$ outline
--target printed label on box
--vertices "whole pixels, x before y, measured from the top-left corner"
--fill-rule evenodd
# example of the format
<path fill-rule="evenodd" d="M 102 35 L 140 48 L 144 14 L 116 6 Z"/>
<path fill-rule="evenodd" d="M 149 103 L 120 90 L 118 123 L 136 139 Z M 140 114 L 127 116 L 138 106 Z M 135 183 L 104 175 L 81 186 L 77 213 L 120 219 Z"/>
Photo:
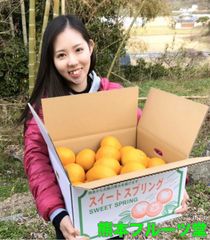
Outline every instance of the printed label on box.
<path fill-rule="evenodd" d="M 98 223 L 102 221 L 105 222 L 107 221 L 115 224 L 119 222 L 126 223 L 147 223 L 150 221 L 158 223 L 177 216 L 174 212 L 181 204 L 186 176 L 187 168 L 183 168 L 171 171 L 145 177 L 126 181 L 86 191 L 80 189 L 74 188 L 74 216 L 75 226 L 79 228 L 82 235 L 89 235 L 93 239 L 97 239 L 98 231 Z"/>

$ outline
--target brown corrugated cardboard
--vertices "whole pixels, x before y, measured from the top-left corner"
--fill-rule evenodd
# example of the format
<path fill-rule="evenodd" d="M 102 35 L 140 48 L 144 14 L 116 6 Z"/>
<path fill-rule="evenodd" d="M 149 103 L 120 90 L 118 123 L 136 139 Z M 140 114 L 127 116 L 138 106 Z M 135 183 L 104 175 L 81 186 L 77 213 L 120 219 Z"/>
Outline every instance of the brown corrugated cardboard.
<path fill-rule="evenodd" d="M 45 125 L 52 139 L 56 146 L 61 145 L 70 145 L 73 150 L 77 152 L 87 145 L 87 138 L 91 148 L 96 149 L 101 138 L 108 133 L 115 133 L 115 135 L 126 135 L 129 137 L 120 137 L 122 144 L 136 144 L 133 139 L 128 136 L 135 134 L 137 120 L 136 116 L 138 89 L 136 88 L 131 88 L 129 89 L 122 89 L 119 91 L 108 91 L 72 96 L 44 99 L 42 101 Z M 129 101 L 125 100 L 129 98 Z"/>
<path fill-rule="evenodd" d="M 146 102 L 143 115 L 139 123 L 137 137 L 138 141 L 137 145 L 140 149 L 144 149 L 149 156 L 159 156 L 154 149 L 158 149 L 162 154 L 162 158 L 167 162 L 179 161 L 188 158 L 197 135 L 208 109 L 207 105 L 200 104 L 172 94 L 156 89 L 151 89 Z"/>

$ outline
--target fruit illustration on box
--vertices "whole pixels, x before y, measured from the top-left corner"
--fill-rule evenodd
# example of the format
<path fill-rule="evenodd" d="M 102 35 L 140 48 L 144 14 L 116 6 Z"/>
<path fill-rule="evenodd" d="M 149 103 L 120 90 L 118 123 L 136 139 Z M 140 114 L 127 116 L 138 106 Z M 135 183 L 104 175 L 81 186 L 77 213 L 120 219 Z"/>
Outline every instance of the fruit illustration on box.
<path fill-rule="evenodd" d="M 160 191 L 157 195 L 157 201 L 163 204 L 165 204 L 171 201 L 173 197 L 173 191 L 169 188 L 165 189 L 164 189 Z"/>
<path fill-rule="evenodd" d="M 160 214 L 163 209 L 163 204 L 157 201 L 155 202 L 153 202 L 149 204 L 146 210 L 146 215 L 150 217 L 154 217 Z"/>
<path fill-rule="evenodd" d="M 131 217 L 135 219 L 143 218 L 146 215 L 147 209 L 149 205 L 150 204 L 146 201 L 141 201 L 136 204 L 134 206 L 131 210 Z"/>
<path fill-rule="evenodd" d="M 76 153 L 70 148 L 66 146 L 60 146 L 56 147 L 57 154 L 64 168 L 69 179 L 73 185 L 96 180 L 115 176 L 121 174 L 125 174 L 127 173 L 152 167 L 157 167 L 166 163 L 163 159 L 156 157 L 151 158 L 147 156 L 145 152 L 132 146 L 123 146 L 120 142 L 117 137 L 111 136 L 104 136 L 99 143 L 99 147 L 95 151 L 89 148 L 82 149 L 80 152 Z M 163 192 L 159 195 L 158 199 L 164 203 L 170 200 L 167 199 L 172 195 L 168 192 Z"/>
<path fill-rule="evenodd" d="M 156 195 L 155 201 L 150 201 L 152 202 L 142 200 L 138 202 L 129 210 L 128 209 L 124 211 L 119 214 L 120 219 L 117 221 L 120 221 L 126 223 L 136 222 L 143 221 L 146 219 L 157 217 L 161 214 L 162 216 L 173 213 L 173 212 L 177 206 L 177 202 L 173 201 L 172 202 L 173 196 L 173 191 L 169 188 L 164 188 L 159 191 Z"/>

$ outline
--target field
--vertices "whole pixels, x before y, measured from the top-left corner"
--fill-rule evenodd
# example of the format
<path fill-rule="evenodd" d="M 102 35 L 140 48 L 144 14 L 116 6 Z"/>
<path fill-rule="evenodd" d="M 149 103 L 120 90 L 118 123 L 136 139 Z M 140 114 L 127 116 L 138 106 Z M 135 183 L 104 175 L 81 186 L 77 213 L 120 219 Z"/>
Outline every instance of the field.
<path fill-rule="evenodd" d="M 206 36 L 207 31 L 208 31 L 206 27 L 189 29 L 172 29 L 168 27 L 163 26 L 152 27 L 138 28 L 131 30 L 130 38 L 127 47 L 129 53 L 136 53 L 140 51 L 147 51 L 164 52 L 167 45 L 171 51 L 175 51 L 182 47 L 190 49 L 193 49 L 197 51 L 205 51 L 210 52 L 210 45 L 209 36 Z"/>

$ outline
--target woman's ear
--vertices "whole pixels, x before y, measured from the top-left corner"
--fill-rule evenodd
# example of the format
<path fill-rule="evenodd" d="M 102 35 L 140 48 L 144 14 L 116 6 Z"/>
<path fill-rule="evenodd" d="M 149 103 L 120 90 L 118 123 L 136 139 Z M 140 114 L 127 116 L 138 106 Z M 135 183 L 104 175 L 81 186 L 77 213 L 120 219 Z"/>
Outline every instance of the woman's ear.
<path fill-rule="evenodd" d="M 92 54 L 95 44 L 93 40 L 91 38 L 89 41 L 89 45 L 90 53 Z"/>

